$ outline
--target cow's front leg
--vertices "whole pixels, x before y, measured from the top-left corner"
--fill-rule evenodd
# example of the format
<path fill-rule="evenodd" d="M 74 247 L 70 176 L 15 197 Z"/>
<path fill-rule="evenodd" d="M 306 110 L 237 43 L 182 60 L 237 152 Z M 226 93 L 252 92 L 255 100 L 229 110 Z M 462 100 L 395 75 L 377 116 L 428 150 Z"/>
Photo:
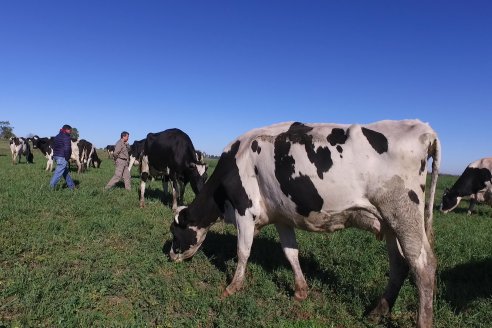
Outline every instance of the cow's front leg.
<path fill-rule="evenodd" d="M 475 208 L 476 204 L 476 198 L 470 198 L 469 203 L 469 208 L 467 212 L 468 215 L 471 215 L 473 212 Z M 477 197 L 477 195 L 474 196 Z"/>
<path fill-rule="evenodd" d="M 226 288 L 222 295 L 224 297 L 232 295 L 242 287 L 244 281 L 246 265 L 250 254 L 255 230 L 254 221 L 251 215 L 247 211 L 245 216 L 240 216 L 236 211 L 237 244 L 238 264 L 232 281 Z"/>
<path fill-rule="evenodd" d="M 303 300 L 307 297 L 308 291 L 308 287 L 306 281 L 299 263 L 298 254 L 298 247 L 295 234 L 295 231 L 293 227 L 288 226 L 281 224 L 275 224 L 275 226 L 279 235 L 282 247 L 285 255 L 291 265 L 292 269 L 294 273 L 295 283 L 295 299 L 299 300 Z"/>

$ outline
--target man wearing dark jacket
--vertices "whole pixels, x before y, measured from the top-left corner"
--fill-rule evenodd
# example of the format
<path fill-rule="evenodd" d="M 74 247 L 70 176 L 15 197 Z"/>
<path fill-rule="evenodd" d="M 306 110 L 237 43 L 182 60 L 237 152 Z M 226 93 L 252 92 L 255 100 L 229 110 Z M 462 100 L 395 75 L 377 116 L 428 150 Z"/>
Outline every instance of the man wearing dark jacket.
<path fill-rule="evenodd" d="M 71 139 L 70 135 L 72 129 L 70 125 L 63 125 L 58 135 L 54 139 L 52 146 L 53 150 L 53 159 L 57 162 L 56 168 L 50 182 L 50 186 L 53 190 L 56 185 L 63 175 L 69 189 L 73 190 L 76 187 L 69 173 L 68 162 L 71 156 L 72 151 L 71 148 Z"/>

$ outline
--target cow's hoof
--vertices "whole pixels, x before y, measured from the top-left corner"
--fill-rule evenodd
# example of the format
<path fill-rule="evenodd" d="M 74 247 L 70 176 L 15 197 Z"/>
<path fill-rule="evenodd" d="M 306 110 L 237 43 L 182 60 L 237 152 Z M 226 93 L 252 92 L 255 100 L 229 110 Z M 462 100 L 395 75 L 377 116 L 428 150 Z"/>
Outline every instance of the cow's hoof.
<path fill-rule="evenodd" d="M 382 298 L 379 302 L 377 306 L 367 315 L 367 320 L 372 323 L 378 323 L 383 317 L 388 315 L 389 313 L 389 305 L 386 299 Z"/>
<path fill-rule="evenodd" d="M 296 291 L 294 295 L 294 299 L 297 301 L 302 301 L 306 299 L 308 295 L 307 291 L 303 290 L 301 291 Z"/>
<path fill-rule="evenodd" d="M 227 289 L 225 289 L 221 295 L 220 299 L 222 300 L 232 295 L 232 294 L 227 291 Z"/>

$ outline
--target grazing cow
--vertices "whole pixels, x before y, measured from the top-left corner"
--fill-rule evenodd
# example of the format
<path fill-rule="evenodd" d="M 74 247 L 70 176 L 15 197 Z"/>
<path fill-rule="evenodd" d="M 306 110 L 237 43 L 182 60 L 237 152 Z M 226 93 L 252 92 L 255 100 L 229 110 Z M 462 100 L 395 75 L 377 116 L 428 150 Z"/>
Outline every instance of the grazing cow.
<path fill-rule="evenodd" d="M 141 140 L 138 140 L 133 142 L 133 143 L 130 147 L 130 159 L 128 169 L 131 173 L 131 168 L 132 168 L 134 164 L 139 165 L 141 160 L 141 158 L 143 155 L 144 146 L 146 138 Z"/>
<path fill-rule="evenodd" d="M 47 160 L 46 171 L 52 171 L 53 169 L 53 153 L 52 144 L 54 137 L 49 138 L 45 137 L 41 138 L 36 135 L 32 137 L 33 147 L 35 149 L 39 149 L 43 155 Z"/>
<path fill-rule="evenodd" d="M 264 225 L 275 224 L 283 250 L 292 267 L 295 278 L 295 299 L 307 298 L 308 288 L 298 260 L 298 249 L 294 228 L 318 232 L 331 232 L 347 227 L 357 227 L 374 233 L 377 237 L 386 239 L 390 264 L 389 282 L 378 304 L 369 315 L 374 321 L 390 312 L 409 270 L 414 274 L 420 302 L 417 326 L 431 328 L 433 312 L 432 307 L 436 261 L 432 247 L 432 212 L 440 158 L 440 144 L 436 134 L 430 126 L 417 120 L 400 121 L 382 121 L 365 125 L 307 124 L 289 122 L 253 130 L 241 136 L 225 148 L 212 175 L 189 207 L 180 207 L 171 226 L 173 238 L 169 255 L 172 261 L 181 261 L 192 257 L 203 242 L 210 227 L 220 218 L 235 224 L 238 231 L 237 237 L 238 263 L 234 277 L 222 296 L 234 294 L 243 284 L 246 266 L 254 236 Z M 426 164 L 429 157 L 433 158 L 429 203 L 425 205 Z"/>
<path fill-rule="evenodd" d="M 21 162 L 20 161 L 23 154 L 26 158 L 26 163 L 29 164 L 33 163 L 33 155 L 31 151 L 30 145 L 27 139 L 22 137 L 19 138 L 15 137 L 11 137 L 9 142 L 12 158 L 12 164 L 16 164 Z"/>
<path fill-rule="evenodd" d="M 468 212 L 468 214 L 471 214 L 477 202 L 485 202 L 492 206 L 492 201 L 490 195 L 492 188 L 492 158 L 483 158 L 468 165 L 462 174 L 450 189 L 445 188 L 440 208 L 443 213 L 447 213 L 456 208 L 463 197 L 470 197 L 470 202 Z"/>
<path fill-rule="evenodd" d="M 172 206 L 173 210 L 177 210 L 178 204 L 182 206 L 185 185 L 189 181 L 195 194 L 199 193 L 207 177 L 206 172 L 207 168 L 206 164 L 199 162 L 196 157 L 196 152 L 191 140 L 187 134 L 178 129 L 170 129 L 157 133 L 149 133 L 145 140 L 144 147 L 144 151 L 141 162 L 141 177 L 140 200 L 140 206 L 144 208 L 144 197 L 146 182 L 149 177 L 162 177 L 164 191 L 167 192 L 167 184 L 165 176 L 169 173 L 169 179 L 172 183 L 173 195 L 173 201 Z"/>
<path fill-rule="evenodd" d="M 106 150 L 108 155 L 108 159 L 112 159 L 113 158 L 113 154 L 115 149 L 115 145 L 107 145 L 104 149 Z"/>

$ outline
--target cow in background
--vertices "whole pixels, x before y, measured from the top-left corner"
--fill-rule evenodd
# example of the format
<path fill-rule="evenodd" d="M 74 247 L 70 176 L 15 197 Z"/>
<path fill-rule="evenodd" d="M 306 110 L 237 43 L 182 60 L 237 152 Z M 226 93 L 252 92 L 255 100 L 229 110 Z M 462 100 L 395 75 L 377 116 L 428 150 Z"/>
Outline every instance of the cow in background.
<path fill-rule="evenodd" d="M 35 149 L 39 149 L 43 155 L 47 160 L 46 169 L 44 170 L 48 171 L 52 171 L 53 169 L 53 153 L 52 144 L 54 137 L 49 138 L 45 137 L 41 138 L 39 136 L 35 135 L 32 137 L 33 147 Z"/>
<path fill-rule="evenodd" d="M 113 159 L 113 154 L 115 149 L 115 145 L 107 145 L 104 149 L 104 151 L 105 149 L 108 155 L 108 159 Z"/>
<path fill-rule="evenodd" d="M 207 177 L 206 173 L 207 165 L 197 160 L 195 149 L 191 140 L 186 133 L 178 129 L 170 129 L 157 133 L 149 133 L 145 139 L 144 148 L 141 164 L 140 206 L 144 208 L 144 198 L 146 183 L 149 177 L 162 177 L 163 186 L 166 193 L 167 188 L 166 175 L 168 175 L 172 185 L 172 194 L 173 198 L 172 205 L 173 210 L 176 210 L 179 205 L 183 204 L 183 198 L 185 186 L 189 181 L 195 194 L 198 194 L 203 186 Z"/>
<path fill-rule="evenodd" d="M 463 197 L 469 197 L 469 203 L 468 214 L 470 215 L 473 211 L 477 202 L 484 202 L 492 206 L 492 199 L 491 195 L 492 189 L 492 158 L 482 158 L 468 165 L 462 174 L 450 189 L 446 188 L 443 194 L 440 209 L 443 213 L 448 213 L 457 207 Z"/>
<path fill-rule="evenodd" d="M 20 161 L 23 154 L 26 159 L 26 163 L 29 164 L 33 163 L 33 156 L 30 145 L 27 139 L 22 137 L 19 138 L 15 137 L 11 137 L 9 140 L 9 144 L 11 152 L 12 158 L 12 164 L 16 164 L 21 162 Z"/>
<path fill-rule="evenodd" d="M 90 162 L 93 168 L 100 168 L 102 160 L 99 157 L 97 153 L 96 147 L 94 146 L 93 145 L 93 150 L 90 156 Z"/>
<path fill-rule="evenodd" d="M 141 158 L 143 155 L 144 146 L 145 142 L 146 139 L 141 139 L 143 140 L 134 141 L 132 145 L 130 147 L 130 159 L 128 168 L 130 172 L 134 164 L 139 165 L 140 165 Z"/>
<path fill-rule="evenodd" d="M 373 322 L 390 313 L 409 271 L 413 273 L 419 299 L 417 327 L 432 327 L 436 261 L 433 249 L 433 208 L 440 158 L 440 144 L 435 132 L 429 125 L 416 120 L 383 121 L 365 125 L 307 124 L 287 122 L 253 130 L 232 141 L 224 150 L 213 173 L 200 192 L 189 206 L 179 208 L 170 227 L 173 239 L 169 254 L 172 261 L 182 261 L 193 256 L 203 242 L 211 226 L 220 218 L 237 226 L 237 266 L 233 279 L 223 292 L 223 296 L 228 296 L 241 289 L 246 276 L 245 272 L 254 237 L 265 225 L 275 224 L 283 250 L 294 272 L 295 299 L 305 299 L 308 294 L 308 287 L 299 262 L 295 228 L 316 232 L 331 232 L 348 227 L 357 227 L 373 233 L 380 239 L 385 238 L 389 257 L 389 279 L 386 289 L 369 315 Z M 426 167 L 428 158 L 433 158 L 429 200 L 426 205 L 425 188 L 427 172 Z"/>
<path fill-rule="evenodd" d="M 82 163 L 84 163 L 86 169 L 89 167 L 98 168 L 100 167 L 101 161 L 98 156 L 97 154 L 96 147 L 90 142 L 84 139 L 80 139 L 79 144 L 78 142 L 79 149 L 80 159 Z"/>
<path fill-rule="evenodd" d="M 72 149 L 71 160 L 75 161 L 77 168 L 77 172 L 80 173 L 84 172 L 87 168 L 91 165 L 98 168 L 100 165 L 101 161 L 98 156 L 95 148 L 91 143 L 84 139 L 72 139 Z"/>

